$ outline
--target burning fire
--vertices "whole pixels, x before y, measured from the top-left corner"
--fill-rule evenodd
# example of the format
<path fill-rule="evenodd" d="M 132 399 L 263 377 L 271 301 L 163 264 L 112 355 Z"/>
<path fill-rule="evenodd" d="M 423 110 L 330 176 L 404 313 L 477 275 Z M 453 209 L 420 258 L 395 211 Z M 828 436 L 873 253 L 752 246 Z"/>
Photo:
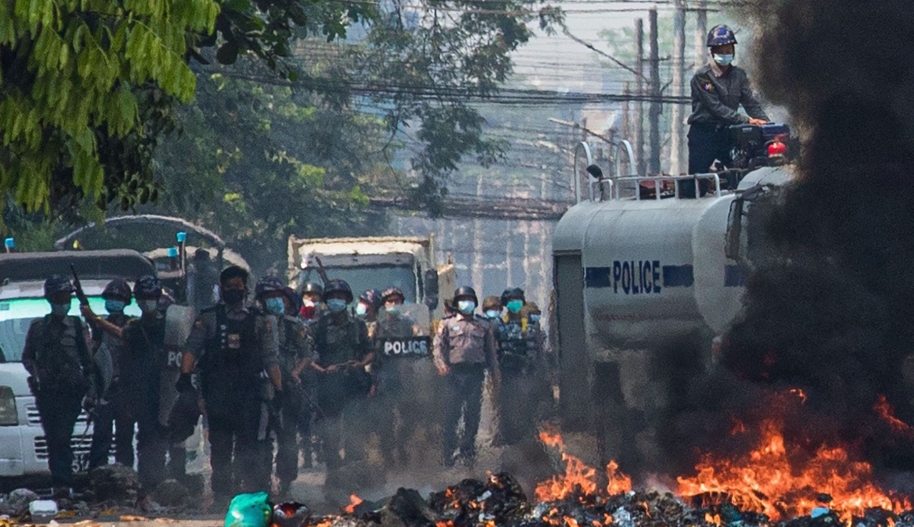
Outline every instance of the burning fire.
<path fill-rule="evenodd" d="M 570 495 L 592 495 L 597 494 L 596 469 L 589 466 L 578 457 L 568 454 L 563 440 L 560 434 L 547 431 L 542 431 L 539 438 L 543 444 L 552 447 L 558 448 L 565 464 L 565 472 L 545 481 L 541 482 L 536 486 L 535 494 L 537 501 L 555 501 L 564 499 Z M 606 468 L 608 483 L 606 490 L 607 494 L 613 495 L 630 491 L 632 487 L 631 478 L 620 472 L 618 464 L 614 461 L 610 461 Z"/>
<path fill-rule="evenodd" d="M 728 496 L 730 502 L 743 509 L 762 512 L 775 519 L 808 514 L 817 506 L 826 506 L 839 513 L 846 523 L 853 515 L 862 516 L 867 508 L 878 507 L 898 513 L 911 506 L 908 501 L 895 499 L 873 484 L 873 471 L 869 463 L 850 460 L 846 450 L 839 447 L 820 447 L 814 457 L 802 465 L 790 461 L 779 426 L 772 420 L 763 424 L 761 441 L 757 448 L 737 459 L 720 459 L 710 454 L 696 466 L 697 476 L 678 478 L 678 494 L 683 496 L 716 495 L 722 494 Z M 826 494 L 833 499 L 830 503 L 817 502 L 817 495 Z"/>
<path fill-rule="evenodd" d="M 349 500 L 350 498 L 350 505 L 346 506 L 344 509 L 347 514 L 353 514 L 355 511 L 355 508 L 365 501 L 356 494 L 351 494 Z"/>

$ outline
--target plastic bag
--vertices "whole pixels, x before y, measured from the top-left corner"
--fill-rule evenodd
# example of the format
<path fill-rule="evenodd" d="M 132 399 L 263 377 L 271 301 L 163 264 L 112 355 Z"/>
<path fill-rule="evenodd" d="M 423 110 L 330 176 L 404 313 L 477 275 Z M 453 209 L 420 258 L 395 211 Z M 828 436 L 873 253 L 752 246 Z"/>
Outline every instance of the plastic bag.
<path fill-rule="evenodd" d="M 224 523 L 224 527 L 269 527 L 271 523 L 272 507 L 269 501 L 269 495 L 263 491 L 258 493 L 240 494 L 235 496 L 230 503 Z"/>

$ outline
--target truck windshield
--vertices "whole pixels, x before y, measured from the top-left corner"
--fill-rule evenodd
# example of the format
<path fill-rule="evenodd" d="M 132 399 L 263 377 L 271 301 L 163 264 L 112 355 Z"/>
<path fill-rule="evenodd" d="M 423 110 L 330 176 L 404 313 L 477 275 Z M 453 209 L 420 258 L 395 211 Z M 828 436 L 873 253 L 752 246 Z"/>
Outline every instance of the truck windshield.
<path fill-rule="evenodd" d="M 27 332 L 32 320 L 48 314 L 50 310 L 48 302 L 42 298 L 19 298 L 15 299 L 0 300 L 0 347 L 6 362 L 20 362 Z M 105 301 L 101 297 L 93 296 L 88 299 L 94 312 L 100 315 L 108 315 L 104 307 Z M 125 313 L 134 316 L 139 316 L 140 312 L 135 302 L 125 308 Z M 70 315 L 79 316 L 79 302 L 74 298 L 71 304 Z"/>
<path fill-rule="evenodd" d="M 416 279 L 412 268 L 405 266 L 367 266 L 363 267 L 326 267 L 328 278 L 345 280 L 350 286 L 356 298 L 368 289 L 377 289 L 382 291 L 390 287 L 396 287 L 402 290 L 407 303 L 414 303 L 416 299 Z M 312 281 L 321 282 L 315 270 L 304 270 L 300 276 L 300 283 Z"/>

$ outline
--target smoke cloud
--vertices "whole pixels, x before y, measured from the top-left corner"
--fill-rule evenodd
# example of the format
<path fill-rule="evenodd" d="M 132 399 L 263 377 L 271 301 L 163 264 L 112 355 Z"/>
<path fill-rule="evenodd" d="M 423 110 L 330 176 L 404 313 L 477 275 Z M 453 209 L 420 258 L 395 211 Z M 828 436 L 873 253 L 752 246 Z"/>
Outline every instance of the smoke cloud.
<path fill-rule="evenodd" d="M 750 428 L 779 406 L 785 425 L 785 439 L 794 446 L 812 452 L 818 445 L 840 443 L 882 468 L 914 469 L 910 433 L 898 434 L 873 409 L 883 395 L 903 421 L 914 423 L 910 400 L 902 374 L 905 359 L 914 349 L 914 105 L 914 13 L 909 0 L 766 0 L 745 8 L 758 24 L 755 54 L 759 86 L 768 100 L 787 108 L 804 144 L 798 168 L 799 182 L 784 193 L 783 201 L 764 226 L 769 238 L 768 257 L 755 271 L 747 284 L 746 309 L 725 340 L 723 370 L 691 382 L 690 392 L 671 413 L 669 435 L 664 442 L 672 457 L 692 462 L 695 454 L 712 446 L 717 451 L 728 448 L 727 431 L 737 420 Z M 805 403 L 783 399 L 790 388 L 801 388 Z"/>

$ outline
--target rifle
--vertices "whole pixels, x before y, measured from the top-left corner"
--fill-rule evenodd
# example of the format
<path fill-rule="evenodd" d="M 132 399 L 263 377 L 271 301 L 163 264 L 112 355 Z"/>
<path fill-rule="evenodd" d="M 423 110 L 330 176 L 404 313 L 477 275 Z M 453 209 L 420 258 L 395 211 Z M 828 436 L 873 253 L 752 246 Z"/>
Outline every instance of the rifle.
<path fill-rule="evenodd" d="M 80 281 L 74 265 L 71 262 L 70 268 L 73 278 L 73 284 L 76 291 L 76 296 L 79 301 L 81 306 L 88 306 L 89 302 L 87 297 L 84 292 Z"/>
<path fill-rule="evenodd" d="M 325 270 L 319 257 L 315 256 L 314 258 L 317 264 L 317 270 L 318 274 L 322 281 L 325 287 L 329 284 L 330 279 Z"/>

